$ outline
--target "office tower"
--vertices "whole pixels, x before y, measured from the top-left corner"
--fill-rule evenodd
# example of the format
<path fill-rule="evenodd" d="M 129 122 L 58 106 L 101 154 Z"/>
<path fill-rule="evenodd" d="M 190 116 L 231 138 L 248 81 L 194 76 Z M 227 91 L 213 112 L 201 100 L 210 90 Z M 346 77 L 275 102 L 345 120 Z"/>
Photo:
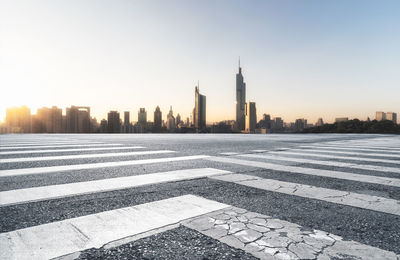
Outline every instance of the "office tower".
<path fill-rule="evenodd" d="M 107 133 L 108 131 L 108 125 L 107 120 L 103 119 L 102 119 L 100 123 L 100 125 L 99 132 L 102 133 Z"/>
<path fill-rule="evenodd" d="M 181 117 L 179 113 L 178 113 L 176 117 L 176 126 L 178 126 L 181 122 Z"/>
<path fill-rule="evenodd" d="M 240 68 L 240 59 L 239 61 L 239 71 L 236 75 L 236 118 L 237 130 L 241 131 L 246 129 L 245 128 L 245 120 L 246 92 L 246 85 L 243 78 L 241 66 Z"/>
<path fill-rule="evenodd" d="M 256 116 L 256 103 L 254 102 L 248 102 L 246 105 L 246 111 L 245 109 L 246 119 L 246 129 L 245 127 L 246 132 L 250 133 L 254 133 L 256 126 L 257 119 Z"/>
<path fill-rule="evenodd" d="M 175 121 L 175 117 L 173 116 L 173 112 L 172 107 L 171 105 L 170 110 L 167 116 L 167 120 L 166 123 L 167 129 L 171 131 L 175 129 L 176 125 Z"/>
<path fill-rule="evenodd" d="M 384 112 L 378 111 L 376 113 L 376 120 L 379 121 L 386 120 L 386 114 Z"/>
<path fill-rule="evenodd" d="M 138 124 L 143 125 L 141 126 L 145 126 L 147 122 L 147 113 L 145 109 L 146 108 L 140 108 L 139 112 L 138 113 Z"/>
<path fill-rule="evenodd" d="M 66 108 L 66 132 L 71 133 L 89 133 L 91 129 L 90 124 L 90 107 L 76 106 L 71 106 L 70 108 Z"/>
<path fill-rule="evenodd" d="M 335 118 L 335 122 L 337 123 L 341 122 L 345 122 L 349 120 L 348 117 L 341 117 L 339 118 Z"/>
<path fill-rule="evenodd" d="M 160 106 L 157 106 L 154 112 L 154 127 L 156 130 L 160 130 L 162 127 L 162 113 L 159 107 Z"/>
<path fill-rule="evenodd" d="M 307 127 L 307 120 L 305 119 L 296 119 L 294 126 L 295 131 L 301 131 Z"/>
<path fill-rule="evenodd" d="M 396 125 L 397 123 L 397 113 L 391 112 L 387 112 L 386 115 L 386 120 L 389 120 L 395 123 Z"/>
<path fill-rule="evenodd" d="M 37 110 L 36 118 L 35 122 L 36 120 L 35 132 L 48 133 L 59 133 L 63 132 L 62 125 L 62 109 L 55 106 L 51 107 L 53 108 L 48 108 L 44 107 Z"/>
<path fill-rule="evenodd" d="M 319 118 L 316 123 L 315 126 L 323 126 L 324 124 L 323 119 L 321 118 Z"/>
<path fill-rule="evenodd" d="M 131 131 L 130 117 L 130 113 L 129 111 L 125 111 L 124 113 L 124 117 L 123 132 L 126 133 L 130 133 Z"/>
<path fill-rule="evenodd" d="M 111 111 L 108 113 L 107 128 L 107 132 L 110 133 L 120 133 L 121 129 L 120 115 L 119 112 L 115 111 Z"/>
<path fill-rule="evenodd" d="M 284 122 L 281 117 L 275 117 L 273 122 L 273 125 L 276 130 L 282 130 L 284 126 Z"/>
<path fill-rule="evenodd" d="M 195 105 L 193 118 L 194 122 L 194 126 L 197 131 L 200 131 L 206 128 L 206 96 L 200 94 L 199 91 L 199 86 L 195 86 Z"/>
<path fill-rule="evenodd" d="M 7 125 L 11 128 L 12 132 L 25 133 L 29 133 L 32 131 L 31 126 L 31 113 L 30 108 L 29 108 L 25 106 L 20 106 L 22 107 L 14 107 L 6 109 L 6 121 Z"/>

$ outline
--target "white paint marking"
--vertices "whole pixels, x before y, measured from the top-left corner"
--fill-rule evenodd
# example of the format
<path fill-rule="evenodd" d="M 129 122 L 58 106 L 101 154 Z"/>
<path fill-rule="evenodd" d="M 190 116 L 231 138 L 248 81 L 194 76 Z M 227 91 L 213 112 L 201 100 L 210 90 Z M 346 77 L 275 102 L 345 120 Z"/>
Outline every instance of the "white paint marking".
<path fill-rule="evenodd" d="M 137 149 L 146 148 L 142 146 L 133 146 L 123 147 L 119 146 L 117 147 L 106 147 L 86 148 L 82 148 L 62 149 L 58 149 L 38 150 L 34 150 L 16 151 L 12 151 L 0 152 L 0 155 L 7 155 L 24 154 L 28 154 L 47 153 L 51 153 L 72 152 L 77 152 L 90 151 L 111 150 L 120 150 Z"/>
<path fill-rule="evenodd" d="M 82 147 L 101 146 L 118 146 L 123 144 L 67 144 L 65 145 L 48 145 L 32 146 L 28 146 L 16 147 L 14 146 L 0 147 L 0 150 L 12 150 L 21 149 L 46 148 L 55 148 L 60 147 L 58 148 L 69 147 Z"/>
<path fill-rule="evenodd" d="M 300 158 L 296 158 L 265 154 L 261 155 L 255 154 L 245 154 L 241 155 L 238 155 L 242 157 L 254 158 L 267 159 L 293 162 L 304 163 L 314 164 L 326 166 L 343 167 L 374 171 L 389 172 L 391 172 L 400 173 L 400 168 L 369 165 L 350 163 L 332 161 L 322 160 L 315 160 Z"/>
<path fill-rule="evenodd" d="M 333 150 L 335 153 L 337 149 L 338 150 L 340 151 L 342 150 L 349 151 L 347 150 L 354 151 L 354 150 L 357 151 L 375 152 L 379 152 L 379 156 L 381 156 L 382 153 L 388 153 L 388 155 L 397 154 L 399 154 L 400 152 L 400 151 L 392 151 L 376 149 L 366 148 L 356 148 L 340 147 L 322 146 L 316 146 L 306 145 L 302 145 L 301 148 L 309 148 L 321 150 L 328 150 L 326 151 Z M 371 153 L 365 153 L 367 155 Z"/>
<path fill-rule="evenodd" d="M 320 153 L 328 153 L 352 155 L 363 156 L 372 156 L 383 157 L 400 158 L 400 155 L 394 154 L 373 153 L 367 152 L 360 153 L 358 152 L 352 152 L 338 151 L 334 151 L 327 149 L 292 149 L 306 152 L 308 151 Z"/>
<path fill-rule="evenodd" d="M 344 172 L 328 170 L 316 169 L 291 166 L 254 161 L 250 161 L 231 158 L 225 157 L 210 157 L 206 159 L 208 160 L 220 162 L 236 164 L 267 169 L 272 170 L 280 171 L 297 174 L 304 174 L 332 178 L 348 180 L 360 182 L 370 183 L 391 186 L 400 187 L 400 179 L 383 177 L 350 173 L 348 172 Z"/>
<path fill-rule="evenodd" d="M 9 147 L 13 147 L 27 146 L 32 147 L 37 146 L 50 145 L 57 145 L 80 144 L 83 142 L 76 142 L 78 141 L 70 142 L 50 142 L 44 141 L 42 142 L 38 142 L 14 143 L 4 143 L 0 145 L 0 148 Z M 99 142 L 85 142 L 85 144 L 103 144 L 105 143 Z"/>
<path fill-rule="evenodd" d="M 226 174 L 232 172 L 211 168 L 198 168 L 196 169 L 189 169 L 155 173 L 124 177 L 113 178 L 90 181 L 64 184 L 36 187 L 5 191 L 0 192 L 0 206 L 6 206 L 16 204 L 66 197 L 92 193 L 102 192 L 132 188 L 145 185 L 156 184 L 168 182 L 196 179 L 216 175 Z"/>
<path fill-rule="evenodd" d="M 219 154 L 223 155 L 236 155 L 239 153 L 233 152 L 224 152 Z"/>
<path fill-rule="evenodd" d="M 61 160 L 81 159 L 88 158 L 100 158 L 121 157 L 128 156 L 143 155 L 160 154 L 171 153 L 175 153 L 175 151 L 165 150 L 156 150 L 154 151 L 141 151 L 133 152 L 111 153 L 89 154 L 68 155 L 62 156 L 54 156 L 32 157 L 13 158 L 5 159 L 0 159 L 0 163 L 5 163 L 26 162 L 36 162 L 40 161 Z"/>
<path fill-rule="evenodd" d="M 229 207 L 228 205 L 191 195 L 182 196 L 114 210 L 99 213 L 65 220 L 22 229 L 0 234 L 0 242 L 2 249 L 0 252 L 0 259 L 48 259 L 58 257 L 91 248 L 99 248 L 110 242 L 166 226 L 174 224 L 187 219 Z"/>
<path fill-rule="evenodd" d="M 259 150 L 252 150 L 252 152 L 265 152 L 269 150 L 257 149 Z"/>
<path fill-rule="evenodd" d="M 210 156 L 204 155 L 196 155 L 194 156 L 171 157 L 165 158 L 146 159 L 140 160 L 134 160 L 113 162 L 95 163 L 83 164 L 71 165 L 53 166 L 47 167 L 25 168 L 20 169 L 0 170 L 0 177 L 13 176 L 35 174 L 40 174 L 56 172 L 67 171 L 79 170 L 100 168 L 115 167 L 128 166 L 146 164 L 158 163 L 189 160 L 194 160 L 207 158 Z"/>
<path fill-rule="evenodd" d="M 346 156 L 332 155 L 328 155 L 317 153 L 306 153 L 302 152 L 302 150 L 297 151 L 295 150 L 292 150 L 288 151 L 271 151 L 268 153 L 273 154 L 282 154 L 293 155 L 311 157 L 330 158 L 337 159 L 350 160 L 359 161 L 374 162 L 387 163 L 396 164 L 400 164 L 400 161 L 382 159 L 368 158 L 356 157 Z"/>
<path fill-rule="evenodd" d="M 364 146 L 346 145 L 339 145 L 327 144 L 323 144 L 323 145 L 319 147 L 330 148 L 337 148 L 348 149 L 363 150 L 365 149 L 373 151 L 386 151 L 390 152 L 392 151 L 396 152 L 400 152 L 400 148 L 396 148 L 380 147 Z M 316 147 L 316 145 L 315 145 L 312 147 Z M 302 145 L 301 147 L 303 147 Z"/>
<path fill-rule="evenodd" d="M 272 179 L 266 179 L 254 176 L 241 174 L 227 174 L 229 175 L 213 176 L 208 177 L 210 178 L 225 181 L 260 189 L 275 192 L 298 196 L 311 199 L 315 199 L 345 205 L 386 213 L 397 215 L 400 215 L 400 201 L 381 197 L 331 189 L 295 183 L 280 181 Z"/>

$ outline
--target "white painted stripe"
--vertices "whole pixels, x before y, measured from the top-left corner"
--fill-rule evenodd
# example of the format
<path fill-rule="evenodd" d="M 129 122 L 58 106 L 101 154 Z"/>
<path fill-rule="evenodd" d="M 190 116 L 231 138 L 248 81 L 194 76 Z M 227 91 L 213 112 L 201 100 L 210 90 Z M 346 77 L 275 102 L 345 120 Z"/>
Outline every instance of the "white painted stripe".
<path fill-rule="evenodd" d="M 229 175 L 213 176 L 208 177 L 210 178 L 225 181 L 260 189 L 275 192 L 298 196 L 310 199 L 314 199 L 350 206 L 386 213 L 397 215 L 400 215 L 400 201 L 381 197 L 331 189 L 295 183 L 280 181 L 272 179 L 266 179 L 254 176 L 242 174 L 227 174 Z"/>
<path fill-rule="evenodd" d="M 357 152 L 352 152 L 338 151 L 334 151 L 327 149 L 292 149 L 294 150 L 298 150 L 306 152 L 308 151 L 321 153 L 325 153 L 344 154 L 348 155 L 367 156 L 388 157 L 395 158 L 400 158 L 400 155 L 394 154 L 375 153 L 365 152 L 361 153 Z"/>
<path fill-rule="evenodd" d="M 370 162 L 390 163 L 393 164 L 400 164 L 400 161 L 381 159 L 371 158 L 353 157 L 349 156 L 329 155 L 317 153 L 305 153 L 301 151 L 303 150 L 292 150 L 288 151 L 271 151 L 268 153 L 273 154 L 282 154 L 302 156 L 326 158 L 340 159 L 347 160 L 361 161 Z"/>
<path fill-rule="evenodd" d="M 315 160 L 300 158 L 296 158 L 265 154 L 261 155 L 257 154 L 244 154 L 238 156 L 244 157 L 255 158 L 286 161 L 292 162 L 305 163 L 321 165 L 328 166 L 342 167 L 359 169 L 366 170 L 375 171 L 400 173 L 400 168 L 371 165 L 360 164 L 340 162 L 335 161 L 319 160 Z"/>
<path fill-rule="evenodd" d="M 101 168 L 114 167 L 129 166 L 136 165 L 157 163 L 179 161 L 190 160 L 194 160 L 207 158 L 210 156 L 204 155 L 196 155 L 194 156 L 171 157 L 165 158 L 146 159 L 140 160 L 134 160 L 113 162 L 95 163 L 84 164 L 68 165 L 57 166 L 43 167 L 27 168 L 4 170 L 0 170 L 0 177 L 13 176 L 35 174 L 40 174 L 56 172 L 67 171 L 79 170 Z"/>
<path fill-rule="evenodd" d="M 192 169 L 180 170 L 139 175 L 134 176 L 113 178 L 82 182 L 63 184 L 37 187 L 13 190 L 0 192 L 0 206 L 5 206 L 36 201 L 46 200 L 71 196 L 93 193 L 103 192 L 123 189 L 132 188 L 145 185 L 155 184 L 201 178 L 216 175 L 226 174 L 232 172 L 211 168 L 198 168 L 196 169 Z"/>
<path fill-rule="evenodd" d="M 396 151 L 400 151 L 400 148 L 387 147 L 383 146 L 376 146 L 378 147 L 372 146 L 366 146 L 348 145 L 344 145 L 346 144 L 341 145 L 327 144 L 323 144 L 323 146 L 328 148 L 332 147 L 336 148 L 341 148 L 345 147 L 351 149 L 349 148 L 366 149 L 371 149 L 383 151 L 392 151 L 390 150 Z"/>
<path fill-rule="evenodd" d="M 376 149 L 366 148 L 357 148 L 341 147 L 323 146 L 318 146 L 302 145 L 301 148 L 310 148 L 314 149 L 331 150 L 335 150 L 333 151 L 340 150 L 345 150 L 345 151 L 349 150 L 354 151 L 354 150 L 359 151 L 366 151 L 379 152 L 393 154 L 399 154 L 400 152 L 400 151 L 392 151 Z"/>
<path fill-rule="evenodd" d="M 252 152 L 265 152 L 269 150 L 257 149 L 259 150 L 252 150 Z"/>
<path fill-rule="evenodd" d="M 255 167 L 297 174 L 303 174 L 333 178 L 339 179 L 350 180 L 360 182 L 370 183 L 384 185 L 400 187 L 400 179 L 374 176 L 358 174 L 353 173 L 318 169 L 307 168 L 292 166 L 288 166 L 277 164 L 268 163 L 255 161 L 251 161 L 236 159 L 229 157 L 210 157 L 206 159 L 209 160 L 219 162 L 236 164 Z"/>
<path fill-rule="evenodd" d="M 90 151 L 111 150 L 120 150 L 137 149 L 146 148 L 142 146 L 130 146 L 126 147 L 118 146 L 116 147 L 104 147 L 86 148 L 82 148 L 62 149 L 56 149 L 36 150 L 32 150 L 16 151 L 12 151 L 0 152 L 0 155 L 7 155 L 24 154 L 28 154 L 47 153 L 51 153 L 72 152 L 77 152 Z"/>
<path fill-rule="evenodd" d="M 139 234 L 145 232 L 177 223 L 186 219 L 201 215 L 225 208 L 230 207 L 228 205 L 191 195 L 182 196 L 114 210 L 107 211 L 99 213 L 41 225 L 18 230 L 0 234 L 0 243 L 2 247 L 0 254 L 0 259 L 48 259 L 58 257 L 91 248 L 99 248 L 110 242 Z"/>
<path fill-rule="evenodd" d="M 0 163 L 5 163 L 26 162 L 36 162 L 40 161 L 61 160 L 81 159 L 88 158 L 102 158 L 119 157 L 130 156 L 141 155 L 162 154 L 169 153 L 173 153 L 176 151 L 166 150 L 156 150 L 154 151 L 139 151 L 133 152 L 111 153 L 89 154 L 66 155 L 64 156 L 58 156 L 28 157 L 14 158 L 4 159 L 0 159 Z"/>
<path fill-rule="evenodd" d="M 82 142 L 75 141 L 73 142 L 50 142 L 44 141 L 42 142 L 37 142 L 11 143 L 2 143 L 0 146 L 1 148 L 9 146 L 10 147 L 29 146 L 29 147 L 34 146 L 41 146 L 45 144 L 46 145 L 55 145 L 74 144 L 82 144 Z M 103 144 L 105 143 L 99 142 L 83 142 L 86 144 Z"/>
<path fill-rule="evenodd" d="M 43 148 L 52 148 L 61 147 L 59 148 L 68 147 L 82 147 L 101 146 L 118 146 L 123 144 L 67 144 L 65 145 L 45 145 L 35 146 L 31 146 L 13 147 L 15 146 L 0 147 L 0 150 L 8 150 L 25 149 L 29 149 L 38 148 L 36 149 Z"/>
<path fill-rule="evenodd" d="M 224 152 L 219 154 L 223 155 L 236 155 L 239 153 L 233 152 Z"/>

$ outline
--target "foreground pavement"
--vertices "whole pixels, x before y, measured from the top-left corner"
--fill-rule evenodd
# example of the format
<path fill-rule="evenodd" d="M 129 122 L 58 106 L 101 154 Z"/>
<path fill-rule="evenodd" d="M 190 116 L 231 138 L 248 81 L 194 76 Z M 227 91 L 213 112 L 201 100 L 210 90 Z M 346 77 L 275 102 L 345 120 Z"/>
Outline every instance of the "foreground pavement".
<path fill-rule="evenodd" d="M 164 135 L 0 135 L 0 259 L 267 259 L 400 259 L 400 136 L 386 135 L 339 135 L 333 134 L 305 135 Z"/>

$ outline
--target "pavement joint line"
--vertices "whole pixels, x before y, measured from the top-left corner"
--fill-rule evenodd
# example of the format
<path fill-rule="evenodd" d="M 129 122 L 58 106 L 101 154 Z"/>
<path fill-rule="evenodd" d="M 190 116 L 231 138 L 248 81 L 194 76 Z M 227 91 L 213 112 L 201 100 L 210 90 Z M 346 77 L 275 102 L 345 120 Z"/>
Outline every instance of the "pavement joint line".
<path fill-rule="evenodd" d="M 400 201 L 376 196 L 351 192 L 324 188 L 308 185 L 282 181 L 252 176 L 253 175 L 239 174 L 227 174 L 220 176 L 209 176 L 208 178 L 214 179 L 227 182 L 231 182 L 237 184 L 268 191 L 281 193 L 310 199 L 314 199 L 328 202 L 338 204 L 360 208 L 400 216 Z"/>
<path fill-rule="evenodd" d="M 389 251 L 354 241 L 343 240 L 342 237 L 326 232 L 319 230 L 305 228 L 297 224 L 275 218 L 265 215 L 232 206 L 201 216 L 182 221 L 183 225 L 215 239 L 232 247 L 237 248 L 249 253 L 258 258 L 265 259 L 323 259 L 342 258 L 344 255 L 350 259 L 365 259 L 372 260 L 379 259 L 396 260 L 398 256 L 393 252 Z"/>
<path fill-rule="evenodd" d="M 237 156 L 261 159 L 279 160 L 280 161 L 291 162 L 306 163 L 327 166 L 331 166 L 347 168 L 352 168 L 366 170 L 384 172 L 391 172 L 400 173 L 400 168 L 380 166 L 351 163 L 340 162 L 325 160 L 316 160 L 300 158 L 287 157 L 275 155 L 271 155 L 265 154 L 261 155 L 257 154 L 243 154 Z"/>
<path fill-rule="evenodd" d="M 225 174 L 230 174 L 230 171 L 223 170 L 212 168 L 195 168 L 191 169 L 179 170 L 146 174 L 123 177 L 112 178 L 90 181 L 70 183 L 19 189 L 4 191 L 0 192 L 0 207 L 32 202 L 62 198 L 87 194 L 106 192 L 139 187 L 141 186 L 196 179 Z"/>
<path fill-rule="evenodd" d="M 128 207 L 88 215 L 40 225 L 0 234 L 0 241 L 3 250 L 0 251 L 0 259 L 49 259 L 68 255 L 77 252 L 92 248 L 100 248 L 108 243 L 181 222 L 181 221 L 229 207 L 229 205 L 210 200 L 190 194 Z M 86 238 L 83 243 L 81 238 L 83 233 Z M 81 230 L 78 233 L 72 225 Z"/>
<path fill-rule="evenodd" d="M 338 159 L 349 160 L 358 161 L 373 162 L 377 162 L 395 164 L 400 164 L 400 161 L 383 159 L 379 158 L 365 158 L 361 157 L 345 156 L 335 155 L 316 153 L 304 153 L 303 150 L 285 150 L 283 151 L 271 151 L 268 153 L 273 154 L 284 154 L 300 156 L 314 157 L 329 158 Z"/>
<path fill-rule="evenodd" d="M 145 155 L 160 154 L 171 153 L 175 153 L 175 151 L 169 150 L 154 150 L 152 151 L 137 151 L 133 152 L 111 153 L 88 154 L 65 155 L 63 156 L 50 156 L 28 157 L 12 158 L 0 159 L 0 163 L 6 163 L 27 162 L 51 161 L 54 160 L 67 160 L 76 159 L 99 158 L 122 157 L 126 156 Z"/>
<path fill-rule="evenodd" d="M 229 163 L 260 168 L 285 172 L 296 174 L 302 174 L 332 178 L 355 181 L 360 182 L 376 184 L 389 186 L 400 187 L 400 179 L 394 178 L 383 177 L 367 175 L 357 174 L 346 172 L 318 169 L 302 167 L 281 165 L 281 164 L 261 162 L 257 161 L 253 161 L 224 157 L 219 157 L 211 156 L 213 157 L 204 158 L 207 160 L 224 163 Z"/>
<path fill-rule="evenodd" d="M 4 170 L 0 170 L 0 177 L 13 176 L 27 175 L 36 174 L 42 174 L 58 172 L 66 171 L 83 170 L 88 169 L 103 168 L 116 167 L 137 165 L 158 163 L 179 161 L 205 159 L 211 156 L 206 155 L 193 155 L 191 156 L 170 157 L 162 158 L 145 159 L 137 160 L 120 161 L 112 162 L 91 163 L 83 164 L 64 165 L 58 166 L 40 167 L 28 168 L 14 169 Z"/>
<path fill-rule="evenodd" d="M 308 151 L 322 153 L 329 153 L 344 154 L 348 155 L 367 156 L 388 157 L 395 158 L 400 158 L 400 155 L 398 154 L 392 154 L 367 152 L 354 152 L 342 151 L 338 151 L 331 149 L 320 148 L 316 148 L 314 149 L 292 149 L 294 150 L 298 150 L 307 152 Z"/>
<path fill-rule="evenodd" d="M 318 145 L 302 145 L 298 147 L 305 148 L 326 149 L 339 150 L 349 150 L 364 151 L 383 152 L 393 153 L 397 154 L 400 153 L 400 150 L 391 150 L 377 149 L 367 148 L 362 148 L 356 147 L 356 148 L 340 146 L 336 146 Z"/>
<path fill-rule="evenodd" d="M 25 154 L 48 153 L 52 153 L 71 152 L 76 152 L 91 151 L 112 150 L 123 150 L 134 149 L 138 149 L 147 148 L 143 146 L 118 146 L 116 147 L 105 147 L 79 148 L 61 149 L 57 149 L 37 150 L 32 150 L 16 151 L 12 151 L 0 152 L 0 155 L 6 155 Z"/>
<path fill-rule="evenodd" d="M 48 145 L 30 146 L 23 146 L 13 147 L 15 146 L 0 147 L 0 150 L 10 150 L 27 149 L 36 148 L 34 149 L 45 148 L 54 148 L 73 147 L 82 147 L 101 146 L 121 146 L 124 144 L 67 144 L 65 145 Z"/>

